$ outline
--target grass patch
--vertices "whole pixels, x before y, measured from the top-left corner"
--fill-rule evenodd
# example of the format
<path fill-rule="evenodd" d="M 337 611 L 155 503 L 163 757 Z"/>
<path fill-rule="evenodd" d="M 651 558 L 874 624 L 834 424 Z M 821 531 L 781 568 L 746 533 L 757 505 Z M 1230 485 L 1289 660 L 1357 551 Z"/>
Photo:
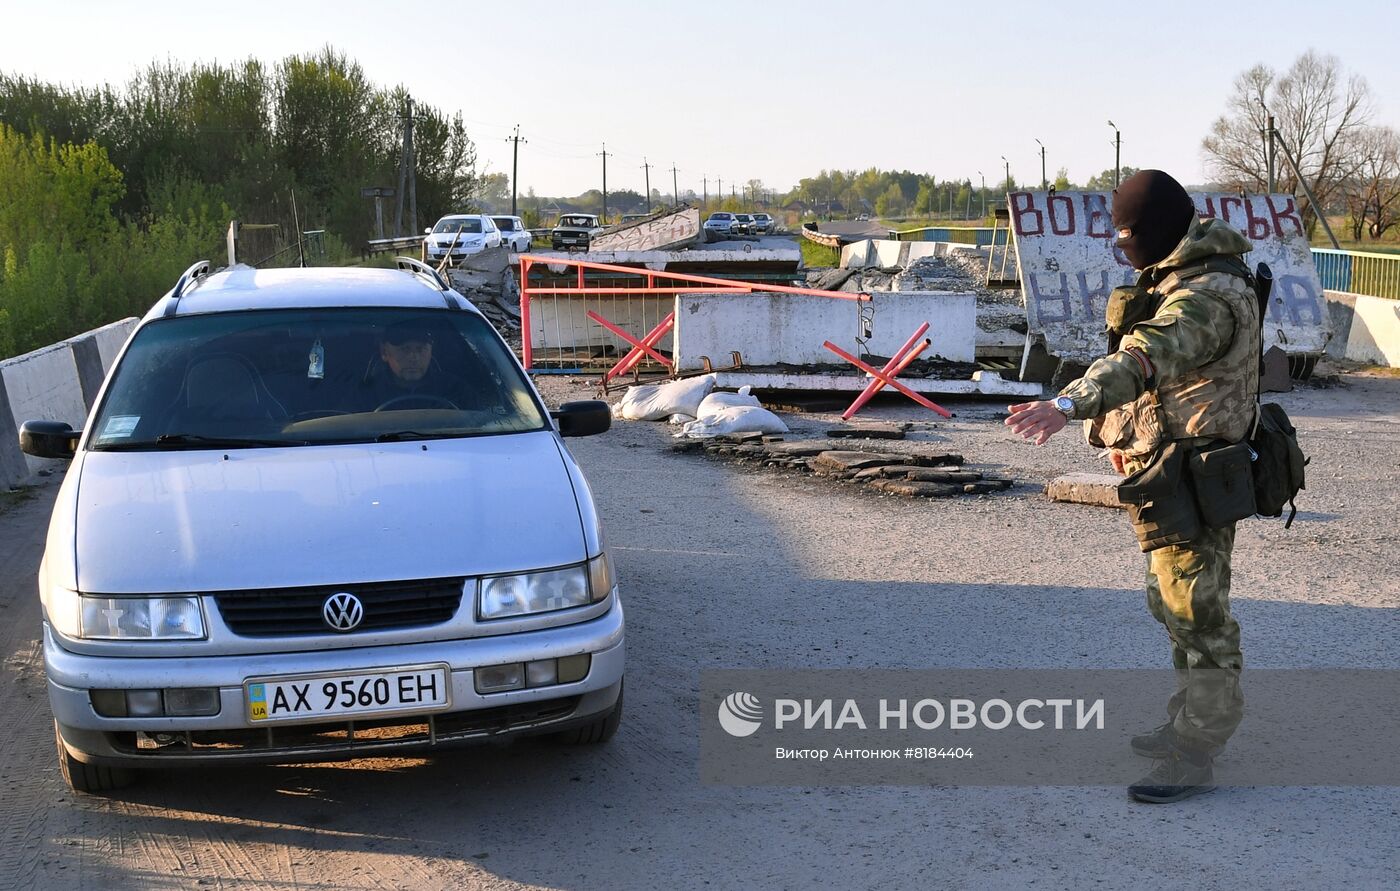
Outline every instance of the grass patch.
<path fill-rule="evenodd" d="M 820 266 L 825 267 L 837 266 L 840 262 L 840 254 L 839 250 L 815 243 L 806 238 L 799 238 L 799 243 L 804 265 L 808 267 Z"/>

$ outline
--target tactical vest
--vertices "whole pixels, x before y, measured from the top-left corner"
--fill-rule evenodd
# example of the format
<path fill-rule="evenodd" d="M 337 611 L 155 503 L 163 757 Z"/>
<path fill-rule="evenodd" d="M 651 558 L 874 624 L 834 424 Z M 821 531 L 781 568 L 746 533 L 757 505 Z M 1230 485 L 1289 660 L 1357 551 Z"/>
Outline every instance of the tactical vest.
<path fill-rule="evenodd" d="M 1234 335 L 1225 350 L 1204 365 L 1175 378 L 1158 381 L 1155 390 L 1146 391 L 1134 402 L 1111 410 L 1091 422 L 1087 432 L 1092 445 L 1117 449 L 1134 458 L 1150 455 L 1168 440 L 1224 440 L 1235 443 L 1246 437 L 1253 423 L 1261 352 L 1259 312 L 1256 295 L 1242 276 L 1194 267 L 1168 273 L 1153 289 L 1161 302 L 1180 288 L 1210 292 L 1226 301 L 1234 319 Z"/>

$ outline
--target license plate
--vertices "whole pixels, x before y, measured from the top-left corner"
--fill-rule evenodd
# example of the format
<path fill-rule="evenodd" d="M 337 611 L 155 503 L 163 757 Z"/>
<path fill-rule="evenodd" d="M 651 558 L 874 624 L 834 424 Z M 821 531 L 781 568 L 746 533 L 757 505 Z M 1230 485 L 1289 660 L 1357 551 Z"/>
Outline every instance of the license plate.
<path fill-rule="evenodd" d="M 252 724 L 288 720 L 312 721 L 351 716 L 371 716 L 407 711 L 425 712 L 442 710 L 450 706 L 449 674 L 447 665 L 424 665 L 389 668 L 366 671 L 251 679 L 245 682 L 245 697 L 248 719 Z"/>

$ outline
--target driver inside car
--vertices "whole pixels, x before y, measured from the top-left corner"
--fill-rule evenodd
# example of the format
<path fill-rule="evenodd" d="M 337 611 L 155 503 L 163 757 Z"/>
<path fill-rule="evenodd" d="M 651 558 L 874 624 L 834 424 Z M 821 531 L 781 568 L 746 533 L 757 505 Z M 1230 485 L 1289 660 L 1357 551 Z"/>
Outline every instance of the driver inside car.
<path fill-rule="evenodd" d="M 432 330 L 416 320 L 405 320 L 388 325 L 381 334 L 379 345 L 379 361 L 372 364 L 364 381 L 367 407 L 373 410 L 418 409 L 426 408 L 459 409 L 467 407 L 467 389 L 464 381 L 446 372 L 434 357 L 434 336 Z"/>

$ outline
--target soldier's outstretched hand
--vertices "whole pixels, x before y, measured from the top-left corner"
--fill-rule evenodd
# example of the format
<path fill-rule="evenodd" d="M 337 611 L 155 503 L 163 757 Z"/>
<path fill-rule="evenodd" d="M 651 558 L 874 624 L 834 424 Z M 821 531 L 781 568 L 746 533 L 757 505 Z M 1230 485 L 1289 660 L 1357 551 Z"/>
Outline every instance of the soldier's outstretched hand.
<path fill-rule="evenodd" d="M 1026 439 L 1034 441 L 1036 445 L 1043 445 L 1055 434 L 1066 426 L 1068 418 L 1048 401 L 1038 401 L 1008 406 L 1010 414 L 1004 422 L 1015 433 Z"/>

